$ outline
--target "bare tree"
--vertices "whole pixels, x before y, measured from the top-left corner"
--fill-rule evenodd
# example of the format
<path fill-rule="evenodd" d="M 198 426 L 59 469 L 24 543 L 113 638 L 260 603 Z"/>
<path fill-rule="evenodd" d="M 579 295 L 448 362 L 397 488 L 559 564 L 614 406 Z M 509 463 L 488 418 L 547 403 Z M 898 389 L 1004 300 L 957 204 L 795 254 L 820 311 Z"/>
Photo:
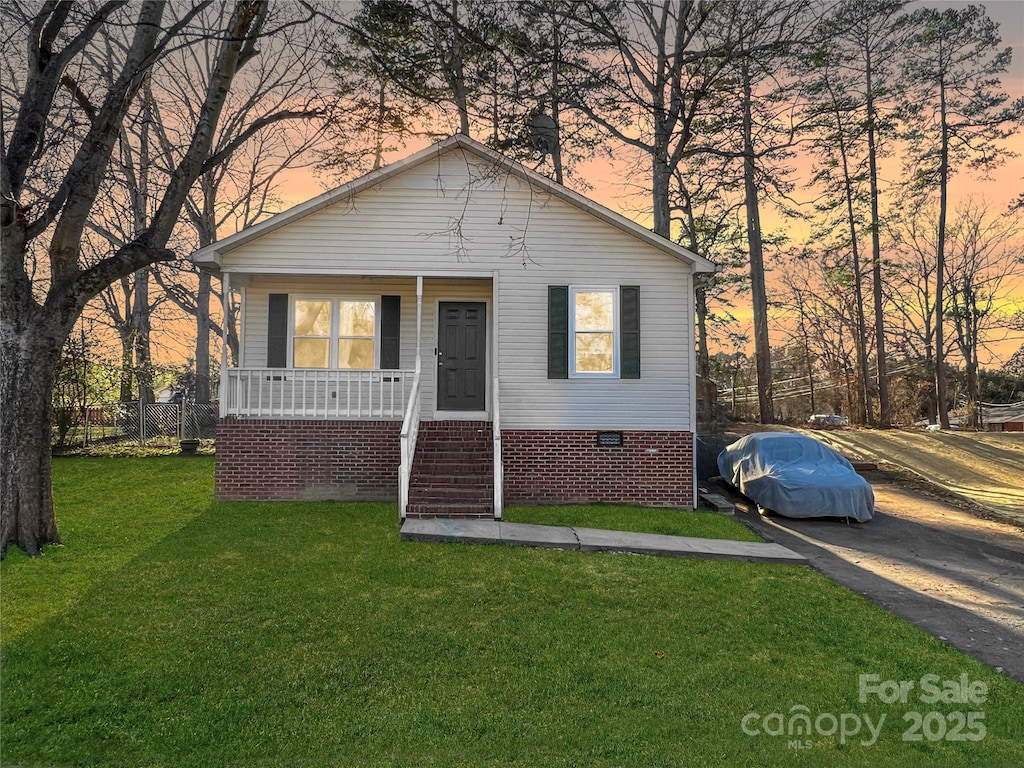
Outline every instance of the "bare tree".
<path fill-rule="evenodd" d="M 649 164 L 653 231 L 670 239 L 673 235 L 670 196 L 673 174 L 683 160 L 700 127 L 701 110 L 733 56 L 728 41 L 714 45 L 711 41 L 711 29 L 716 27 L 715 4 L 644 1 L 615 6 L 593 2 L 582 5 L 578 11 L 594 32 L 605 38 L 605 46 L 613 52 L 605 61 L 594 61 L 595 75 L 602 80 L 597 96 L 572 94 L 573 104 L 611 136 L 635 151 L 641 163 Z"/>
<path fill-rule="evenodd" d="M 31 555 L 39 555 L 44 544 L 60 542 L 52 501 L 48 431 L 54 375 L 64 344 L 84 306 L 106 286 L 150 264 L 176 257 L 167 247 L 188 192 L 197 178 L 223 160 L 227 148 L 211 156 L 218 120 L 237 72 L 258 54 L 257 41 L 274 27 L 267 3 L 251 0 L 236 3 L 215 25 L 209 1 L 176 8 L 172 18 L 165 3 L 151 0 L 132 6 L 118 1 L 86 6 L 70 2 L 46 2 L 25 14 L 23 6 L 3 5 L 3 29 L 15 31 L 4 57 L 21 50 L 24 60 L 3 65 L 21 78 L 3 84 L 3 161 L 0 167 L 0 226 L 3 235 L 0 268 L 0 348 L 4 362 L 0 380 L 0 463 L 5 469 L 0 485 L 0 551 L 15 543 Z M 92 212 L 110 172 L 112 153 L 145 78 L 164 78 L 166 57 L 211 34 L 218 38 L 216 61 L 204 88 L 196 122 L 180 128 L 177 154 L 154 200 L 146 225 L 124 246 L 92 263 L 83 261 L 82 243 Z M 97 52 L 99 30 L 115 24 L 124 28 L 128 37 L 108 65 L 116 73 L 109 87 L 90 67 L 87 51 Z M 246 137 L 286 117 L 267 112 L 249 124 Z"/>
<path fill-rule="evenodd" d="M 743 274 L 747 262 L 744 231 L 740 218 L 743 207 L 742 182 L 730 169 L 730 159 L 704 154 L 685 158 L 675 172 L 675 180 L 670 192 L 672 217 L 681 221 L 680 241 L 692 250 L 714 261 L 721 271 L 695 276 L 695 295 L 697 372 L 700 377 L 711 378 L 709 340 L 726 333 L 735 319 L 730 311 L 738 292 L 749 285 L 748 277 Z"/>
<path fill-rule="evenodd" d="M 828 397 L 834 410 L 852 413 L 856 409 L 859 385 L 855 375 L 856 353 L 853 342 L 857 325 L 856 301 L 850 289 L 851 272 L 843 255 L 828 251 L 806 250 L 788 259 L 786 272 L 781 277 L 781 309 L 786 313 L 782 318 L 787 333 L 795 344 L 806 351 L 798 357 L 799 394 L 805 391 L 812 397 L 812 410 Z M 827 383 L 816 382 L 818 368 L 827 376 Z M 788 391 L 792 394 L 795 387 L 789 386 Z"/>
<path fill-rule="evenodd" d="M 946 390 L 944 321 L 948 202 L 949 181 L 962 164 L 987 170 L 1003 162 L 1011 154 L 1000 142 L 1009 136 L 1024 113 L 1024 97 L 1008 106 L 1009 96 L 1000 90 L 999 76 L 1010 66 L 1012 48 L 999 49 L 998 27 L 980 6 L 970 5 L 962 9 L 918 9 L 908 19 L 915 32 L 911 39 L 905 75 L 911 85 L 901 109 L 909 127 L 908 136 L 914 149 L 910 162 L 917 190 L 938 190 L 934 343 L 936 399 L 940 426 L 949 428 Z"/>
<path fill-rule="evenodd" d="M 1021 237 L 1024 232 L 1018 219 L 1011 214 L 995 215 L 982 203 L 968 201 L 958 208 L 950 227 L 949 251 L 946 261 L 949 305 L 945 313 L 953 327 L 955 343 L 964 361 L 967 385 L 968 409 L 972 428 L 979 426 L 981 391 L 979 376 L 979 352 L 991 342 L 1005 340 L 1014 319 L 1003 310 L 1010 297 L 1010 277 L 1014 276 L 1024 254 Z"/>
<path fill-rule="evenodd" d="M 936 307 L 936 269 L 937 219 L 934 206 L 924 199 L 916 199 L 904 208 L 890 212 L 884 217 L 885 232 L 891 243 L 891 272 L 886 283 L 885 302 L 891 311 L 887 323 L 888 345 L 904 360 L 918 360 L 922 362 L 925 376 L 932 382 L 926 401 L 928 419 L 937 424 L 938 410 L 934 385 L 936 360 L 934 355 L 936 318 L 940 313 Z M 947 342 L 944 353 L 949 351 Z"/>
<path fill-rule="evenodd" d="M 204 173 L 188 193 L 182 213 L 189 226 L 180 231 L 183 252 L 213 244 L 221 231 L 238 231 L 282 209 L 283 203 L 276 194 L 284 172 L 312 165 L 334 115 L 323 94 L 327 92 L 326 60 L 334 27 L 318 16 L 297 27 L 283 28 L 235 82 L 223 109 L 212 151 L 222 161 Z M 218 297 L 209 273 L 196 269 L 188 261 L 178 261 L 152 273 L 157 284 L 179 309 L 195 318 L 196 334 L 193 357 L 195 369 L 194 400 L 208 403 L 211 397 L 211 336 L 221 336 L 223 326 L 211 317 L 211 299 Z M 202 82 L 189 75 L 195 70 L 208 76 L 216 64 L 216 40 L 205 39 L 188 48 L 188 57 L 170 59 L 163 103 L 158 106 L 160 117 L 152 125 L 161 164 L 172 164 L 177 140 L 174 126 L 191 124 L 196 120 Z M 249 134 L 248 127 L 267 113 L 308 119 L 292 120 L 282 129 Z M 228 327 L 228 345 L 237 359 L 237 329 L 231 317 L 221 319 Z"/>
<path fill-rule="evenodd" d="M 906 26 L 897 20 L 906 0 L 852 0 L 840 3 L 822 23 L 822 43 L 807 56 L 807 74 L 813 78 L 810 86 L 813 148 L 819 160 L 815 177 L 825 196 L 818 207 L 826 219 L 815 223 L 822 238 L 844 231 L 838 245 L 848 250 L 857 279 L 855 284 L 859 305 L 857 351 L 860 387 L 865 396 L 858 413 L 861 419 L 873 424 L 873 411 L 869 397 L 867 320 L 866 303 L 860 296 L 862 254 L 868 250 L 862 242 L 870 235 L 871 294 L 874 311 L 874 347 L 880 424 L 890 424 L 886 369 L 885 326 L 879 210 L 881 188 L 877 163 L 886 153 L 895 131 L 890 95 L 895 75 L 894 59 L 909 33 Z"/>

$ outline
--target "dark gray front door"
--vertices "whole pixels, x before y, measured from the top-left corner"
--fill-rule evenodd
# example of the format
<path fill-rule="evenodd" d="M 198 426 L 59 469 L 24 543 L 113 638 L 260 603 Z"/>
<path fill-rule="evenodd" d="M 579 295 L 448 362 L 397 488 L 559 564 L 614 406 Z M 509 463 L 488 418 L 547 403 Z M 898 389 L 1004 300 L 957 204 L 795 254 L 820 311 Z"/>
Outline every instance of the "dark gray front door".
<path fill-rule="evenodd" d="M 438 383 L 437 410 L 449 410 L 484 411 L 486 407 L 486 304 L 473 302 L 443 302 L 439 304 L 437 379 Z"/>

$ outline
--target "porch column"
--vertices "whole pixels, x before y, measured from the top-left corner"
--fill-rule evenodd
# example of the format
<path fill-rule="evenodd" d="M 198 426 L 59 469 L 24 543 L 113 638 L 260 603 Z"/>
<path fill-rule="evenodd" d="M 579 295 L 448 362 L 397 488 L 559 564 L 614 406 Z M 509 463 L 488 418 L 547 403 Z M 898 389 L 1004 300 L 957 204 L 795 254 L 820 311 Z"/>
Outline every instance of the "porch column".
<path fill-rule="evenodd" d="M 228 325 L 230 321 L 230 273 L 223 271 L 221 276 L 222 288 L 222 334 L 221 367 L 218 398 L 219 402 L 219 413 L 222 418 L 227 415 L 229 386 L 228 377 Z"/>
<path fill-rule="evenodd" d="M 500 293 L 499 278 L 500 272 L 496 270 L 492 273 L 491 328 L 491 374 L 493 379 L 497 380 L 499 376 L 500 357 L 499 352 L 499 334 L 500 312 L 499 297 Z"/>
<path fill-rule="evenodd" d="M 423 278 L 420 274 L 417 278 L 416 294 L 417 292 L 417 318 L 416 323 L 417 333 L 416 346 L 416 362 L 415 367 L 418 374 L 421 370 L 422 327 Z"/>

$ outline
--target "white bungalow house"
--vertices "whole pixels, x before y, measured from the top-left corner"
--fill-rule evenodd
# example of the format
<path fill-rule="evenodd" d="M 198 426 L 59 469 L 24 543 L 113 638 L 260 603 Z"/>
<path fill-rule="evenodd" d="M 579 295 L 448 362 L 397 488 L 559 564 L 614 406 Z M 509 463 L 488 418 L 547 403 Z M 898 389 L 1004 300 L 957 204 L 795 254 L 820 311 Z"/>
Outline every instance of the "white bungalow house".
<path fill-rule="evenodd" d="M 609 502 L 688 508 L 694 505 L 695 376 L 693 274 L 715 270 L 713 263 L 460 134 L 195 252 L 193 262 L 220 275 L 226 289 L 241 294 L 240 367 L 222 369 L 215 486 L 220 499 L 397 499 L 402 517 L 428 515 L 501 517 L 503 504 Z"/>

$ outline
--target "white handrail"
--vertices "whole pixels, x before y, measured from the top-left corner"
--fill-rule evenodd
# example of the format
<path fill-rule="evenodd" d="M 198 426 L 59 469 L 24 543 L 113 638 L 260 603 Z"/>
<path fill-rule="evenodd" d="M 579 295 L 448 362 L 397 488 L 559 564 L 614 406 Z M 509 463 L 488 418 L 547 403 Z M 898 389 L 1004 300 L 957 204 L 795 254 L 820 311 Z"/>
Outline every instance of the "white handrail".
<path fill-rule="evenodd" d="M 404 520 L 406 516 L 413 463 L 420 424 L 420 387 L 421 373 L 418 365 L 414 375 L 412 388 L 400 435 L 399 499 L 399 519 Z"/>
<path fill-rule="evenodd" d="M 493 445 L 493 494 L 494 516 L 499 521 L 503 516 L 503 474 L 502 443 L 500 421 L 499 394 L 499 381 L 497 377 L 493 378 L 492 396 L 492 423 Z"/>
<path fill-rule="evenodd" d="M 227 372 L 226 398 L 222 405 L 225 415 L 259 418 L 327 419 L 400 419 L 407 409 L 407 397 L 411 390 L 414 371 L 383 369 L 361 370 L 273 368 L 229 368 Z"/>

